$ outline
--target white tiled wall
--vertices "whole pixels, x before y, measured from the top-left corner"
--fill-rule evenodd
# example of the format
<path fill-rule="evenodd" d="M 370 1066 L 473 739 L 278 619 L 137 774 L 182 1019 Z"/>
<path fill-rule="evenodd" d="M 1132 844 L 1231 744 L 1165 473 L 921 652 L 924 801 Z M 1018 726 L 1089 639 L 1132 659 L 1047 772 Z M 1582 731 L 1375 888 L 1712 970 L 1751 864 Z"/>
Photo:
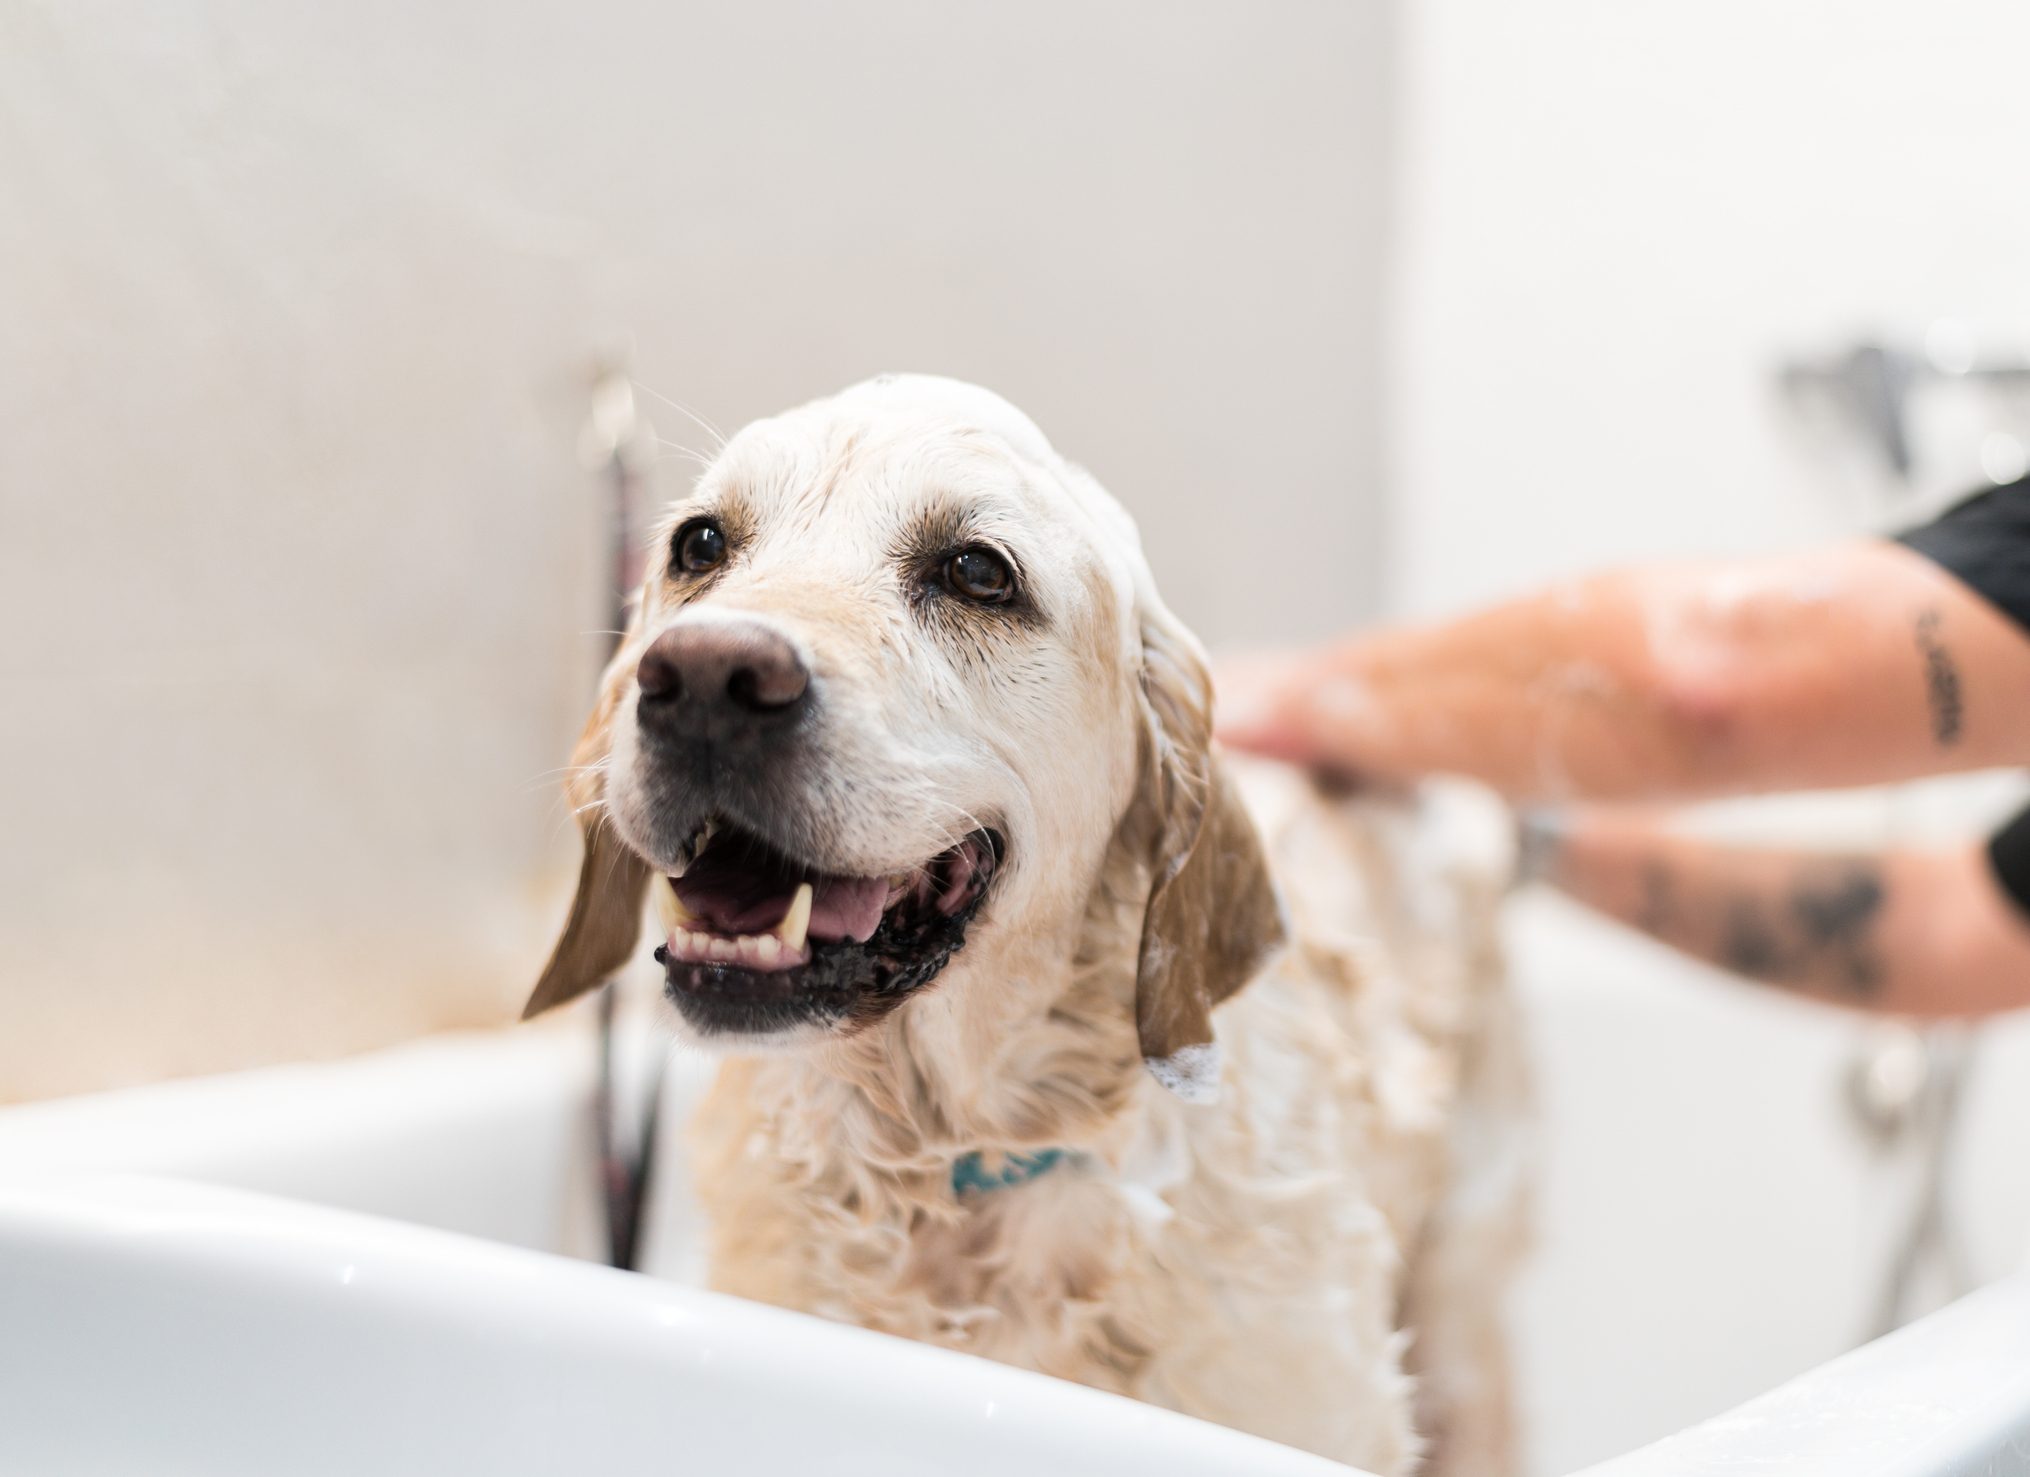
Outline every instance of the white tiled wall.
<path fill-rule="evenodd" d="M 1757 551 L 1844 535 L 1881 519 L 1884 484 L 1864 459 L 1791 412 L 1774 379 L 1783 357 L 1832 350 L 1863 334 L 1920 341 L 1933 318 L 1961 318 L 1992 352 L 2030 354 L 2030 213 L 2014 185 L 2023 135 L 2019 60 L 2030 45 L 2030 11 L 2002 0 L 1946 0 L 1916 8 L 1886 0 L 1735 0 L 1666 8 L 1593 0 L 1441 0 L 1405 8 L 1397 270 L 1391 287 L 1391 604 L 1415 613 L 1454 608 L 1617 558 Z M 1950 432 L 1921 443 L 1920 492 L 1967 486 L 1978 462 L 1970 421 L 2012 411 L 1981 400 Z"/>

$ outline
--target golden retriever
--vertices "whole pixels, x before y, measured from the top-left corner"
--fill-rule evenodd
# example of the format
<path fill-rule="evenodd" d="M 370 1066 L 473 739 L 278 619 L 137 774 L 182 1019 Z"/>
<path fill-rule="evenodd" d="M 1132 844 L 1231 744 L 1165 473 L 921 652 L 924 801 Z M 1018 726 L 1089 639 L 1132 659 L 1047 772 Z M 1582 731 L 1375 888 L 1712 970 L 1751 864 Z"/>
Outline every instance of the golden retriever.
<path fill-rule="evenodd" d="M 1293 771 L 1221 760 L 1209 742 L 1210 685 L 1199 646 L 1160 601 L 1128 515 L 1013 407 L 984 390 L 936 377 L 885 376 L 741 430 L 670 513 L 637 612 L 580 743 L 570 789 L 586 838 L 579 892 L 530 1014 L 597 986 L 637 948 L 645 899 L 660 915 L 666 993 L 687 1037 L 729 1054 L 692 1130 L 719 1289 L 976 1353 L 1181 1410 L 1387 1474 L 1431 1463 L 1486 1477 L 1513 1460 L 1497 1303 L 1517 1239 L 1518 1180 L 1510 1135 L 1519 1088 L 1491 924 L 1500 866 L 1456 845 L 1433 797 L 1329 803 Z"/>

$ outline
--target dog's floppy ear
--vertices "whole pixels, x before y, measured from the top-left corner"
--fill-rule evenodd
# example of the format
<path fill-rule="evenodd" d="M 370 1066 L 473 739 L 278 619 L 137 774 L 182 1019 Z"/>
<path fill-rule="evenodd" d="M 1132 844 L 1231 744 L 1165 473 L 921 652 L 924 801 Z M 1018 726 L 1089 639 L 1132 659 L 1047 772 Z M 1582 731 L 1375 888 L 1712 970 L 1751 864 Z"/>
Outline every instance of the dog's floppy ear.
<path fill-rule="evenodd" d="M 573 753 L 572 781 L 566 791 L 579 817 L 584 851 L 576 892 L 565 928 L 524 1010 L 524 1021 L 601 985 L 629 959 L 639 941 L 651 868 L 619 838 L 608 818 L 604 801 L 605 763 L 610 749 L 611 723 L 626 690 L 627 647 L 604 677 L 600 700 Z"/>
<path fill-rule="evenodd" d="M 1142 615 L 1143 797 L 1156 813 L 1156 850 L 1138 957 L 1136 1009 L 1140 1047 L 1147 1067 L 1162 1084 L 1189 1102 L 1210 1102 L 1217 1096 L 1220 1066 L 1211 1009 L 1255 977 L 1285 938 L 1283 919 L 1257 829 L 1210 748 L 1211 684 L 1202 653 L 1188 631 L 1152 599 Z"/>

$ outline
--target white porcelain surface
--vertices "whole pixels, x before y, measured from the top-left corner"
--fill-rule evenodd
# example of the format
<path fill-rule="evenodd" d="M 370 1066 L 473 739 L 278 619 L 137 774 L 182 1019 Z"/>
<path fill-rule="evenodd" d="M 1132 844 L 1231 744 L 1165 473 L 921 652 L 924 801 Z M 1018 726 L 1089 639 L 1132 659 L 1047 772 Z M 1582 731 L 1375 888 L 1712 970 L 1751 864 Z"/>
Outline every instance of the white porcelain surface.
<path fill-rule="evenodd" d="M 1878 1189 L 1837 1109 L 1844 1023 L 1794 1009 L 1780 1013 L 1716 981 L 1662 977 L 1634 943 L 1556 929 L 1553 914 L 1519 952 L 1542 1069 L 1547 1146 L 1540 1207 L 1541 1247 L 1518 1297 L 1518 1362 L 1537 1477 L 1572 1471 L 1739 1404 L 1850 1348 L 1860 1332 L 1898 1206 Z M 0 1110 L 0 1185 L 93 1171 L 167 1175 L 257 1190 L 552 1251 L 594 1255 L 599 1242 L 589 1167 L 590 1021 L 565 1019 L 554 1029 L 442 1037 L 346 1061 L 285 1067 Z M 2008 1270 L 2022 1237 L 2020 1126 L 2030 1112 L 2030 1081 L 2015 1041 L 1992 1042 L 1974 1084 L 1983 1105 L 1960 1152 L 1957 1198 L 1977 1271 L 1993 1279 Z M 696 1212 L 685 1189 L 684 1135 L 668 1131 L 648 1239 L 648 1269 L 682 1283 L 698 1280 Z M 646 1031 L 624 1043 L 630 1077 L 664 1066 L 674 1122 L 711 1069 Z M 1691 1059 L 1717 1064 L 1709 1077 L 1687 1068 Z M 1938 1408 L 1927 1394 L 1912 1413 Z"/>
<path fill-rule="evenodd" d="M 208 1477 L 604 1473 L 796 1474 L 800 1477 L 1026 1477 L 1149 1472 L 1169 1477 L 1325 1477 L 1348 1469 L 1167 1412 L 989 1362 L 577 1262 L 426 1229 L 232 1191 L 167 1181 L 105 1180 L 84 1185 L 0 1191 L 0 1471 L 39 1475 L 205 1473 Z"/>
<path fill-rule="evenodd" d="M 1542 895 L 1517 900 L 1511 933 L 1536 1068 L 1541 1154 L 1536 1176 L 1535 1247 L 1518 1287 L 1511 1320 L 1535 1477 L 1581 1470 L 1736 1407 L 1847 1352 L 1864 1340 L 1910 1214 L 1913 1163 L 1876 1154 L 1846 1106 L 1847 1072 L 1867 1023 L 1859 1016 L 1757 992 Z M 2030 1014 L 1986 1027 L 1948 1174 L 1952 1241 L 1977 1286 L 2022 1269 L 2030 1233 L 2030 1168 L 2023 1151 L 2030 1114 Z"/>
<path fill-rule="evenodd" d="M 284 1065 L 0 1108 L 0 1184 L 31 1176 L 93 1172 L 171 1176 L 272 1193 L 547 1249 L 557 1248 L 559 1206 L 589 1146 L 593 1042 L 584 1022 L 563 1028 L 445 1034 L 338 1061 Z"/>
<path fill-rule="evenodd" d="M 1588 1469 L 1582 1477 L 1686 1477 L 1710 1473 L 1738 1477 L 2030 1477 L 2030 1274 L 2018 1275 L 1798 1378 L 1716 1419 L 1622 1458 Z"/>

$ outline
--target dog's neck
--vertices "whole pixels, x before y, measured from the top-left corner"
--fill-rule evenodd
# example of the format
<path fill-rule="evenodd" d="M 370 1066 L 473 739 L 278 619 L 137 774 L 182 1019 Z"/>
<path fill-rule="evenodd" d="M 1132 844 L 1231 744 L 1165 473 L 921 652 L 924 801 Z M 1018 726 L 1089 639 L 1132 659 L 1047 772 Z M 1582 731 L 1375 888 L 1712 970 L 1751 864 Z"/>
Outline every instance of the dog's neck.
<path fill-rule="evenodd" d="M 719 1145 L 724 1173 L 765 1180 L 878 1219 L 881 1207 L 958 1206 L 956 1167 L 970 1155 L 997 1156 L 1059 1150 L 1110 1159 L 1123 1140 L 1132 1139 L 1151 1096 L 1163 1097 L 1143 1066 L 1135 1024 L 1135 958 L 1149 877 L 1134 848 L 1110 847 L 1091 877 L 1069 880 L 1056 905 L 1026 908 L 1023 924 L 977 932 L 934 985 L 879 1024 L 810 1054 L 732 1061 L 720 1083 L 726 1107 L 698 1120 L 704 1137 Z M 765 1154 L 720 1136 L 714 1117 L 765 1135 Z M 1000 1198 L 968 1197 L 976 1205 Z"/>
<path fill-rule="evenodd" d="M 812 1091 L 863 1117 L 889 1153 L 948 1161 L 964 1153 L 1073 1147 L 1091 1138 L 1116 1117 L 1143 1076 L 1133 1028 L 1132 997 L 1114 971 L 1077 961 L 1072 937 L 1061 935 L 1008 939 L 962 954 L 947 978 L 877 1027 L 803 1061 Z"/>
<path fill-rule="evenodd" d="M 1145 880 L 1125 874 L 1062 912 L 1060 927 L 1031 927 L 988 930 L 970 939 L 947 976 L 875 1027 L 812 1054 L 729 1060 L 692 1126 L 693 1165 L 713 1229 L 712 1281 L 725 1290 L 887 1326 L 889 1313 L 918 1305 L 926 1285 L 937 1305 L 972 1306 L 995 1275 L 992 1244 L 970 1241 L 968 1227 L 1001 1225 L 1033 1205 L 1064 1207 L 1066 1194 L 1086 1196 L 1095 1173 L 1111 1180 L 1142 1162 L 1150 1135 L 1174 1124 L 1176 1104 L 1143 1069 L 1134 1013 L 1134 960 Z M 1086 1216 L 1051 1214 L 1023 1231 L 1024 1255 L 1044 1266 L 1081 1267 L 1097 1244 Z M 786 1239 L 754 1238 L 754 1226 L 797 1227 Z M 1023 1167 L 1019 1187 L 1002 1178 L 1011 1161 Z M 1077 1175 L 1056 1166 L 1075 1158 L 1088 1166 Z M 996 1188 L 975 1183 L 992 1171 Z M 905 1319 L 892 1327 L 923 1333 Z"/>
<path fill-rule="evenodd" d="M 898 1151 L 948 1159 L 967 1152 L 1076 1148 L 1109 1131 L 1147 1082 L 1135 1028 L 1135 965 L 1150 876 L 1139 837 L 1116 836 L 1088 875 L 1066 877 L 1056 897 L 1031 899 L 1019 922 L 1009 919 L 971 939 L 936 985 L 875 1028 L 806 1061 L 879 1123 Z"/>

